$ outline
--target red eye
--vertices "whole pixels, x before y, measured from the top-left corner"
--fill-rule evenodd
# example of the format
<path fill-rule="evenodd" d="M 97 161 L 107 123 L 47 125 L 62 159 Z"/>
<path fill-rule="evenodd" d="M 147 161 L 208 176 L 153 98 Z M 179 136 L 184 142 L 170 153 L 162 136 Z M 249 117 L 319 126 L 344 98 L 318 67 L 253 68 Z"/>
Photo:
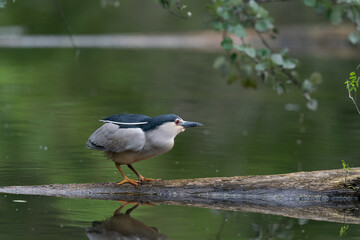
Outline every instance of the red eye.
<path fill-rule="evenodd" d="M 178 125 L 180 121 L 181 120 L 176 119 L 178 120 L 175 120 L 175 124 Z"/>

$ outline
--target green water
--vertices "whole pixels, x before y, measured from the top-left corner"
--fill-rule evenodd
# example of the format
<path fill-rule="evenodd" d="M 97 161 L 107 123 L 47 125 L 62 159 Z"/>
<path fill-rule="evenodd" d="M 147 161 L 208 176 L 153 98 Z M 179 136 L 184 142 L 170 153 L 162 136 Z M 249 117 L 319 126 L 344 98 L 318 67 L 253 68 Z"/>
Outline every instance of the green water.
<path fill-rule="evenodd" d="M 126 113 L 138 113 L 153 116 L 174 112 L 186 120 L 200 121 L 206 125 L 202 128 L 190 129 L 176 137 L 174 150 L 166 154 L 134 165 L 145 177 L 171 179 L 281 173 L 340 168 L 342 158 L 354 166 L 360 166 L 358 142 L 360 125 L 359 118 L 344 89 L 344 78 L 358 64 L 357 60 L 302 58 L 301 75 L 308 76 L 314 69 L 324 73 L 324 81 L 315 95 L 319 102 L 319 111 L 311 112 L 305 108 L 302 96 L 296 89 L 290 88 L 288 95 L 278 96 L 267 86 L 260 86 L 258 90 L 243 89 L 239 84 L 227 85 L 211 67 L 216 54 L 187 51 L 129 50 L 82 50 L 79 59 L 74 61 L 74 50 L 7 50 L 1 49 L 0 65 L 0 186 L 63 183 L 114 182 L 122 179 L 112 162 L 106 159 L 101 152 L 86 149 L 85 143 L 92 132 L 102 124 L 98 120 L 113 114 Z M 144 224 L 155 227 L 171 239 L 338 239 L 341 224 L 252 213 L 226 211 L 202 208 L 164 205 L 147 206 L 143 205 L 133 211 L 131 216 Z M 111 201 L 9 195 L 0 195 L 0 239 L 88 239 L 86 229 L 91 227 L 93 221 L 103 221 L 111 217 L 113 213 L 122 203 Z M 349 225 L 346 238 L 359 240 L 360 230 L 359 225 Z M 284 108 L 288 103 L 299 104 L 300 111 L 288 111 Z M 129 176 L 135 177 L 129 170 L 125 169 Z"/>

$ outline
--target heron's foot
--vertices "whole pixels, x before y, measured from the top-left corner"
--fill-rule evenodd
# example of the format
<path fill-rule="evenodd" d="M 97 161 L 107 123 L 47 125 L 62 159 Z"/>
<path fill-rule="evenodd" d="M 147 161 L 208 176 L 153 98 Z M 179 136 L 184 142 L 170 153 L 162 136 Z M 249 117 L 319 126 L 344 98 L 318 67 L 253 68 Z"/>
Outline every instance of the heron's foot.
<path fill-rule="evenodd" d="M 162 181 L 162 179 L 155 179 L 149 178 L 145 178 L 142 176 L 140 176 L 139 179 L 140 182 L 145 182 L 158 181 Z"/>
<path fill-rule="evenodd" d="M 117 200 L 115 201 L 120 202 L 124 205 L 134 204 L 138 204 L 140 202 L 136 201 L 127 201 L 121 200 Z"/>
<path fill-rule="evenodd" d="M 127 177 L 125 177 L 123 181 L 116 183 L 117 185 L 121 185 L 125 183 L 129 183 L 133 185 L 138 186 L 141 181 L 134 180 Z"/>
<path fill-rule="evenodd" d="M 128 201 L 120 200 L 116 200 L 117 202 L 121 202 L 122 204 L 122 206 L 124 206 L 132 204 L 145 205 L 150 206 L 161 205 L 158 203 L 150 203 L 146 202 L 134 201 Z"/>

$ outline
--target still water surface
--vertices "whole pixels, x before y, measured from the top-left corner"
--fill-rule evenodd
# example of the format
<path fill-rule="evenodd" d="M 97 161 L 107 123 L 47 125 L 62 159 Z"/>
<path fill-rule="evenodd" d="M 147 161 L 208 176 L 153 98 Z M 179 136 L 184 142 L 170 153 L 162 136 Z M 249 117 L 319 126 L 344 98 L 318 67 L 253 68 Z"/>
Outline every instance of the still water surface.
<path fill-rule="evenodd" d="M 278 96 L 266 86 L 259 86 L 259 90 L 245 90 L 239 84 L 227 85 L 211 67 L 216 54 L 182 51 L 81 50 L 80 58 L 75 62 L 73 50 L 1 50 L 0 63 L 0 186 L 63 183 L 112 182 L 122 180 L 112 161 L 106 160 L 101 152 L 89 150 L 85 146 L 88 137 L 101 124 L 98 120 L 113 114 L 126 113 L 137 113 L 153 116 L 169 113 L 177 114 L 186 120 L 200 121 L 206 125 L 202 128 L 190 129 L 177 137 L 174 149 L 167 154 L 133 165 L 146 177 L 169 179 L 282 173 L 340 168 L 342 158 L 354 166 L 360 166 L 358 143 L 360 124 L 359 118 L 347 96 L 343 83 L 348 73 L 358 65 L 357 60 L 321 59 L 302 58 L 301 76 L 307 77 L 314 69 L 322 72 L 325 80 L 315 95 L 319 102 L 319 111 L 311 112 L 305 108 L 303 99 L 296 89 L 290 88 L 288 95 Z M 291 218 L 261 214 L 166 205 L 152 206 L 143 205 L 134 210 L 126 221 L 137 221 L 146 231 L 155 227 L 170 239 L 338 239 L 342 224 Z M 0 239 L 105 239 L 104 236 L 92 235 L 92 221 L 98 227 L 119 221 L 98 222 L 109 220 L 121 203 L 112 201 L 88 200 L 16 195 L 0 195 Z M 359 240 L 360 230 L 359 225 L 349 225 L 346 238 Z M 298 111 L 288 111 L 291 103 Z M 126 169 L 129 176 L 134 177 L 131 172 Z M 127 205 L 123 212 L 132 207 Z"/>

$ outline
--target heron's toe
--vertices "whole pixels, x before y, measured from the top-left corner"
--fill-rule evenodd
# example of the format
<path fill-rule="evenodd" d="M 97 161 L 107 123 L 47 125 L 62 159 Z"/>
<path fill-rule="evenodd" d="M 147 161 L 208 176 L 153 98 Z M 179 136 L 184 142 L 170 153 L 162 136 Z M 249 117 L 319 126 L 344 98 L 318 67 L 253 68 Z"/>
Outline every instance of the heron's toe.
<path fill-rule="evenodd" d="M 133 185 L 138 186 L 140 182 L 140 181 L 135 180 L 128 178 L 126 178 L 122 181 L 117 183 L 117 185 L 121 185 L 125 183 L 129 183 Z"/>
<path fill-rule="evenodd" d="M 163 181 L 160 179 L 156 179 L 148 178 L 140 177 L 139 180 L 140 182 L 144 182 L 159 181 Z"/>

